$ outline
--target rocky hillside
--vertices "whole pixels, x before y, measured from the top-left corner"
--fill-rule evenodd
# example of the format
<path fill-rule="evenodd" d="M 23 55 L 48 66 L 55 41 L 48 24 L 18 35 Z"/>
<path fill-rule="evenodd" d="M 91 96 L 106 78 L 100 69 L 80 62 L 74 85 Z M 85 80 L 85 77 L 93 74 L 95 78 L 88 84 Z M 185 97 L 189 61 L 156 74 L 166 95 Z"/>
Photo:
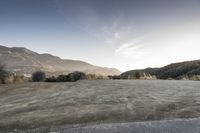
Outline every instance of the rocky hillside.
<path fill-rule="evenodd" d="M 193 60 L 195 61 L 190 61 L 175 63 L 159 68 L 149 68 L 141 70 L 133 70 L 125 72 L 120 75 L 121 78 L 126 79 L 132 79 L 136 78 L 143 77 L 146 75 L 150 76 L 154 76 L 158 79 L 187 79 L 200 80 L 200 60 Z"/>
<path fill-rule="evenodd" d="M 120 74 L 120 71 L 114 68 L 108 68 L 96 66 L 87 63 L 82 61 L 74 60 L 65 60 L 55 56 L 48 54 L 39 54 L 28 49 L 19 47 L 14 47 L 10 48 L 2 46 L 0 46 L 0 63 L 5 65 L 8 70 L 10 71 L 14 71 L 20 73 L 31 73 L 37 70 L 41 70 L 45 71 L 49 73 L 68 73 L 74 71 L 81 71 L 87 73 L 105 75 L 113 75 Z"/>

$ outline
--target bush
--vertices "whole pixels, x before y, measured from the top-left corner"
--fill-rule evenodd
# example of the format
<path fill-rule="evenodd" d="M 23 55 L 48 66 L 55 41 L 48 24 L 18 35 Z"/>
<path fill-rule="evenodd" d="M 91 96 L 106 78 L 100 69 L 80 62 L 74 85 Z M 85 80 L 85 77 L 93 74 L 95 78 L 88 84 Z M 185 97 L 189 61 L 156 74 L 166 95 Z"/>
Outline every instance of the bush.
<path fill-rule="evenodd" d="M 65 82 L 70 81 L 70 79 L 69 75 L 60 75 L 57 77 L 57 81 L 60 82 Z"/>
<path fill-rule="evenodd" d="M 20 83 L 29 81 L 30 79 L 25 77 L 22 75 L 17 75 L 17 74 L 13 76 L 13 83 Z"/>
<path fill-rule="evenodd" d="M 57 78 L 54 76 L 46 78 L 46 80 L 44 81 L 49 82 L 57 82 Z"/>
<path fill-rule="evenodd" d="M 9 76 L 9 72 L 6 71 L 4 65 L 0 65 L 0 83 L 5 84 L 6 82 L 6 80 Z"/>
<path fill-rule="evenodd" d="M 73 72 L 69 74 L 68 73 L 69 81 L 70 81 L 74 82 L 79 80 L 86 79 L 86 74 L 82 72 L 74 71 L 76 72 Z"/>
<path fill-rule="evenodd" d="M 33 73 L 32 76 L 32 81 L 36 82 L 40 82 L 45 81 L 46 77 L 46 74 L 44 72 L 40 71 L 37 71 Z"/>
<path fill-rule="evenodd" d="M 94 80 L 98 78 L 97 75 L 93 74 L 88 74 L 87 76 L 86 74 L 86 79 L 90 80 Z"/>
<path fill-rule="evenodd" d="M 122 78 L 118 75 L 109 75 L 108 78 L 110 79 L 112 79 L 117 80 Z"/>
<path fill-rule="evenodd" d="M 46 80 L 44 81 L 49 82 L 73 82 L 84 79 L 87 79 L 87 77 L 85 73 L 76 71 L 74 72 L 73 72 L 67 75 L 60 75 L 57 77 L 51 76 L 53 77 L 46 78 Z"/>

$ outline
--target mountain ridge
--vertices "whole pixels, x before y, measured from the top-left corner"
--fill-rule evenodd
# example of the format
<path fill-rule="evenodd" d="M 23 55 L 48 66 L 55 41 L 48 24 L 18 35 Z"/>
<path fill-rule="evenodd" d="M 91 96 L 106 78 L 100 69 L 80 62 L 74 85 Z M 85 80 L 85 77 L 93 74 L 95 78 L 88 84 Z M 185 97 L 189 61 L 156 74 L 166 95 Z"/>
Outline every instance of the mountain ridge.
<path fill-rule="evenodd" d="M 80 60 L 65 59 L 61 59 L 60 57 L 47 53 L 40 54 L 38 53 L 23 47 L 8 47 L 0 45 L 0 60 L 1 64 L 5 64 L 7 69 L 10 71 L 21 73 L 32 73 L 35 71 L 40 70 L 51 73 L 66 73 L 64 74 L 74 71 L 81 71 L 90 74 L 106 75 L 104 76 L 111 75 L 117 75 L 121 73 L 120 71 L 115 68 L 111 68 L 96 66 Z"/>
<path fill-rule="evenodd" d="M 176 80 L 183 79 L 191 79 L 195 78 L 199 79 L 200 71 L 200 59 L 198 60 L 186 61 L 174 63 L 172 63 L 163 67 L 157 68 L 149 68 L 137 70 L 130 70 L 122 73 L 120 76 L 123 79 L 134 79 L 138 77 L 143 77 L 146 75 L 152 76 L 156 76 L 157 79 L 178 79 Z"/>

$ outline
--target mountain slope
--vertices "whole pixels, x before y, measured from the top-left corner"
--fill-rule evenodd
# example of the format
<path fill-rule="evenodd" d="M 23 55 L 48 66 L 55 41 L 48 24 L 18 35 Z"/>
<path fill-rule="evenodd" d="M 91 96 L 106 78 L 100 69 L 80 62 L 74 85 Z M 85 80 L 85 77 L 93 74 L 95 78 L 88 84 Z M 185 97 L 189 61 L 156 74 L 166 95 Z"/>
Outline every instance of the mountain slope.
<path fill-rule="evenodd" d="M 65 60 L 55 56 L 48 54 L 39 54 L 28 49 L 19 47 L 14 47 L 10 48 L 2 46 L 0 46 L 0 60 L 1 64 L 4 64 L 8 70 L 17 72 L 26 73 L 31 73 L 37 70 L 42 70 L 51 73 L 68 73 L 74 71 L 81 71 L 87 73 L 105 75 L 113 75 L 120 74 L 120 71 L 114 68 L 108 68 L 96 66 L 87 63 L 82 61 L 74 60 Z"/>
<path fill-rule="evenodd" d="M 189 78 L 198 75 L 200 75 L 200 60 L 195 60 L 193 61 L 187 61 L 183 62 L 175 63 L 159 68 L 149 68 L 141 70 L 133 70 L 125 72 L 120 75 L 123 79 L 133 78 L 137 77 L 134 75 L 137 75 L 139 73 L 140 76 L 144 76 L 144 72 L 147 75 L 154 75 L 159 79 L 178 79 Z"/>

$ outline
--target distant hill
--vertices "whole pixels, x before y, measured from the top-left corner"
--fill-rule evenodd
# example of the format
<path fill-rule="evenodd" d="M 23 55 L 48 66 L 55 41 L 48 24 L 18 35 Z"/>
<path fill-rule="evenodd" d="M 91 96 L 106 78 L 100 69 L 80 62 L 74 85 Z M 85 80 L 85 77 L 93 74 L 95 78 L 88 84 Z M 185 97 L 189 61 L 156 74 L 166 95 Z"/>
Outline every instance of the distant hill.
<path fill-rule="evenodd" d="M 195 60 L 193 61 L 187 61 L 183 62 L 175 63 L 159 68 L 148 68 L 140 70 L 133 70 L 122 73 L 120 76 L 123 79 L 134 79 L 138 78 L 138 74 L 140 78 L 141 77 L 150 77 L 154 76 L 158 79 L 184 79 L 199 78 L 200 72 L 200 60 Z"/>
<path fill-rule="evenodd" d="M 37 70 L 42 70 L 49 73 L 55 73 L 59 74 L 68 73 L 74 71 L 81 71 L 87 73 L 103 75 L 117 75 L 121 73 L 120 71 L 114 68 L 110 68 L 95 66 L 85 62 L 77 60 L 74 60 L 62 59 L 58 57 L 48 54 L 39 54 L 28 49 L 21 47 L 13 47 L 11 48 L 3 46 L 0 46 L 0 63 L 5 65 L 6 67 L 9 71 L 13 71 L 19 73 L 25 73 L 30 74 Z"/>

